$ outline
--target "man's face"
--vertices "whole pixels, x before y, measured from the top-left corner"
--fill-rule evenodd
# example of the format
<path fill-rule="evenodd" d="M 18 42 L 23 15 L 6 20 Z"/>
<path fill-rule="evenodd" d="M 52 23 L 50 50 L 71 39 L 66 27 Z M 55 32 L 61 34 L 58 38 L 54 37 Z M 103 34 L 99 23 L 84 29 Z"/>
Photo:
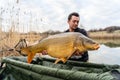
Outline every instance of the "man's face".
<path fill-rule="evenodd" d="M 79 17 L 75 16 L 72 16 L 70 20 L 68 22 L 70 29 L 74 30 L 75 29 L 78 27 L 79 21 Z"/>

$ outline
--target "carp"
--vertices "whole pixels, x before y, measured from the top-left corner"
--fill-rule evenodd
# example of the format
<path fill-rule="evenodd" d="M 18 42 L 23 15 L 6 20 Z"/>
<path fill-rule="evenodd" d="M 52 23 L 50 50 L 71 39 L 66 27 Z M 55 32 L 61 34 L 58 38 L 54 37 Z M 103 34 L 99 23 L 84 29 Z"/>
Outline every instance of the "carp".
<path fill-rule="evenodd" d="M 60 61 L 62 61 L 64 63 L 70 58 L 75 51 L 84 52 L 90 50 L 97 50 L 100 46 L 100 45 L 91 39 L 87 37 L 80 33 L 76 32 L 70 32 L 68 33 L 63 33 L 52 35 L 46 38 L 40 40 L 38 43 L 31 46 L 25 47 L 27 48 L 22 48 L 21 51 L 26 54 L 28 55 L 27 60 L 28 63 L 32 63 L 31 62 L 34 57 L 36 53 L 40 53 L 45 50 L 46 50 L 48 55 L 52 57 L 56 58 L 55 64 L 59 62 Z"/>

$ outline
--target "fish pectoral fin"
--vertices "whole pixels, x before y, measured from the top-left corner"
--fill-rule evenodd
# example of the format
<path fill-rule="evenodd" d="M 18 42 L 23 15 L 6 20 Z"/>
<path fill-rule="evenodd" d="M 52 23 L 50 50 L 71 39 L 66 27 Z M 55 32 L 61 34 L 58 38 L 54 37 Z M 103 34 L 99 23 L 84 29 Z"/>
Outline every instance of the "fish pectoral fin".
<path fill-rule="evenodd" d="M 64 63 L 68 60 L 66 58 L 61 58 L 62 62 Z"/>
<path fill-rule="evenodd" d="M 68 59 L 73 55 L 76 50 L 76 48 L 68 55 L 67 59 Z"/>
<path fill-rule="evenodd" d="M 61 60 L 59 59 L 55 59 L 57 60 L 53 63 L 56 64 Z"/>
<path fill-rule="evenodd" d="M 55 59 L 57 60 L 53 63 L 56 64 L 60 61 L 62 61 L 64 63 L 68 60 L 65 58 L 57 58 L 59 59 Z"/>
<path fill-rule="evenodd" d="M 32 59 L 34 58 L 35 54 L 31 53 L 28 54 L 27 62 L 30 63 L 31 63 Z"/>

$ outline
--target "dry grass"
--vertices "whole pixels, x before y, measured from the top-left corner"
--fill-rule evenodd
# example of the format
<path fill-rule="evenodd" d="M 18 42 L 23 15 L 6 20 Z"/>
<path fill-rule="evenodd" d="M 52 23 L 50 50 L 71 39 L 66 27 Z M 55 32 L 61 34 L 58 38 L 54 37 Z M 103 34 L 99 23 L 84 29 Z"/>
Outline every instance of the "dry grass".
<path fill-rule="evenodd" d="M 0 60 L 2 57 L 13 56 L 20 56 L 20 55 L 17 51 L 13 50 L 11 52 L 10 49 L 14 49 L 15 45 L 19 42 L 20 39 L 27 39 L 25 40 L 29 42 L 29 44 L 33 44 L 33 43 L 41 38 L 40 35 L 40 34 L 29 33 L 27 34 L 23 34 L 16 32 L 15 31 L 11 29 L 9 32 L 2 32 L 0 29 Z"/>
<path fill-rule="evenodd" d="M 10 31 L 6 33 L 4 32 L 0 32 L 0 36 L 1 34 L 0 39 L 0 47 L 4 47 L 6 45 L 10 47 L 12 47 L 19 41 L 20 37 L 19 38 L 19 33 Z"/>
<path fill-rule="evenodd" d="M 96 39 L 120 39 L 120 30 L 116 30 L 116 31 L 112 33 L 108 33 L 105 31 L 94 32 L 90 32 L 89 35 L 91 38 Z"/>

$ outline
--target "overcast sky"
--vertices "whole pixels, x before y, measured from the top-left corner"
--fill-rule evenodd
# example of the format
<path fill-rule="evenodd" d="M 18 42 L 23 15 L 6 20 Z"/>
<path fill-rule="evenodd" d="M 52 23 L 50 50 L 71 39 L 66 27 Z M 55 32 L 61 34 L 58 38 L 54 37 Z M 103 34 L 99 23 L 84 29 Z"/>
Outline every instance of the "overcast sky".
<path fill-rule="evenodd" d="M 110 26 L 120 26 L 120 0 L 4 0 L 0 0 L 0 20 L 2 24 L 3 28 L 1 29 L 6 30 L 8 29 L 12 26 L 9 26 L 13 23 L 18 23 L 19 26 L 16 26 L 17 29 L 19 29 L 19 31 L 25 31 L 23 32 L 30 31 L 37 31 L 41 32 L 49 30 L 56 30 L 63 31 L 67 29 L 68 28 L 67 19 L 69 13 L 74 12 L 78 12 L 80 15 L 80 21 L 79 28 L 82 24 L 86 30 L 104 28 Z M 18 3 L 16 2 L 18 1 Z"/>

